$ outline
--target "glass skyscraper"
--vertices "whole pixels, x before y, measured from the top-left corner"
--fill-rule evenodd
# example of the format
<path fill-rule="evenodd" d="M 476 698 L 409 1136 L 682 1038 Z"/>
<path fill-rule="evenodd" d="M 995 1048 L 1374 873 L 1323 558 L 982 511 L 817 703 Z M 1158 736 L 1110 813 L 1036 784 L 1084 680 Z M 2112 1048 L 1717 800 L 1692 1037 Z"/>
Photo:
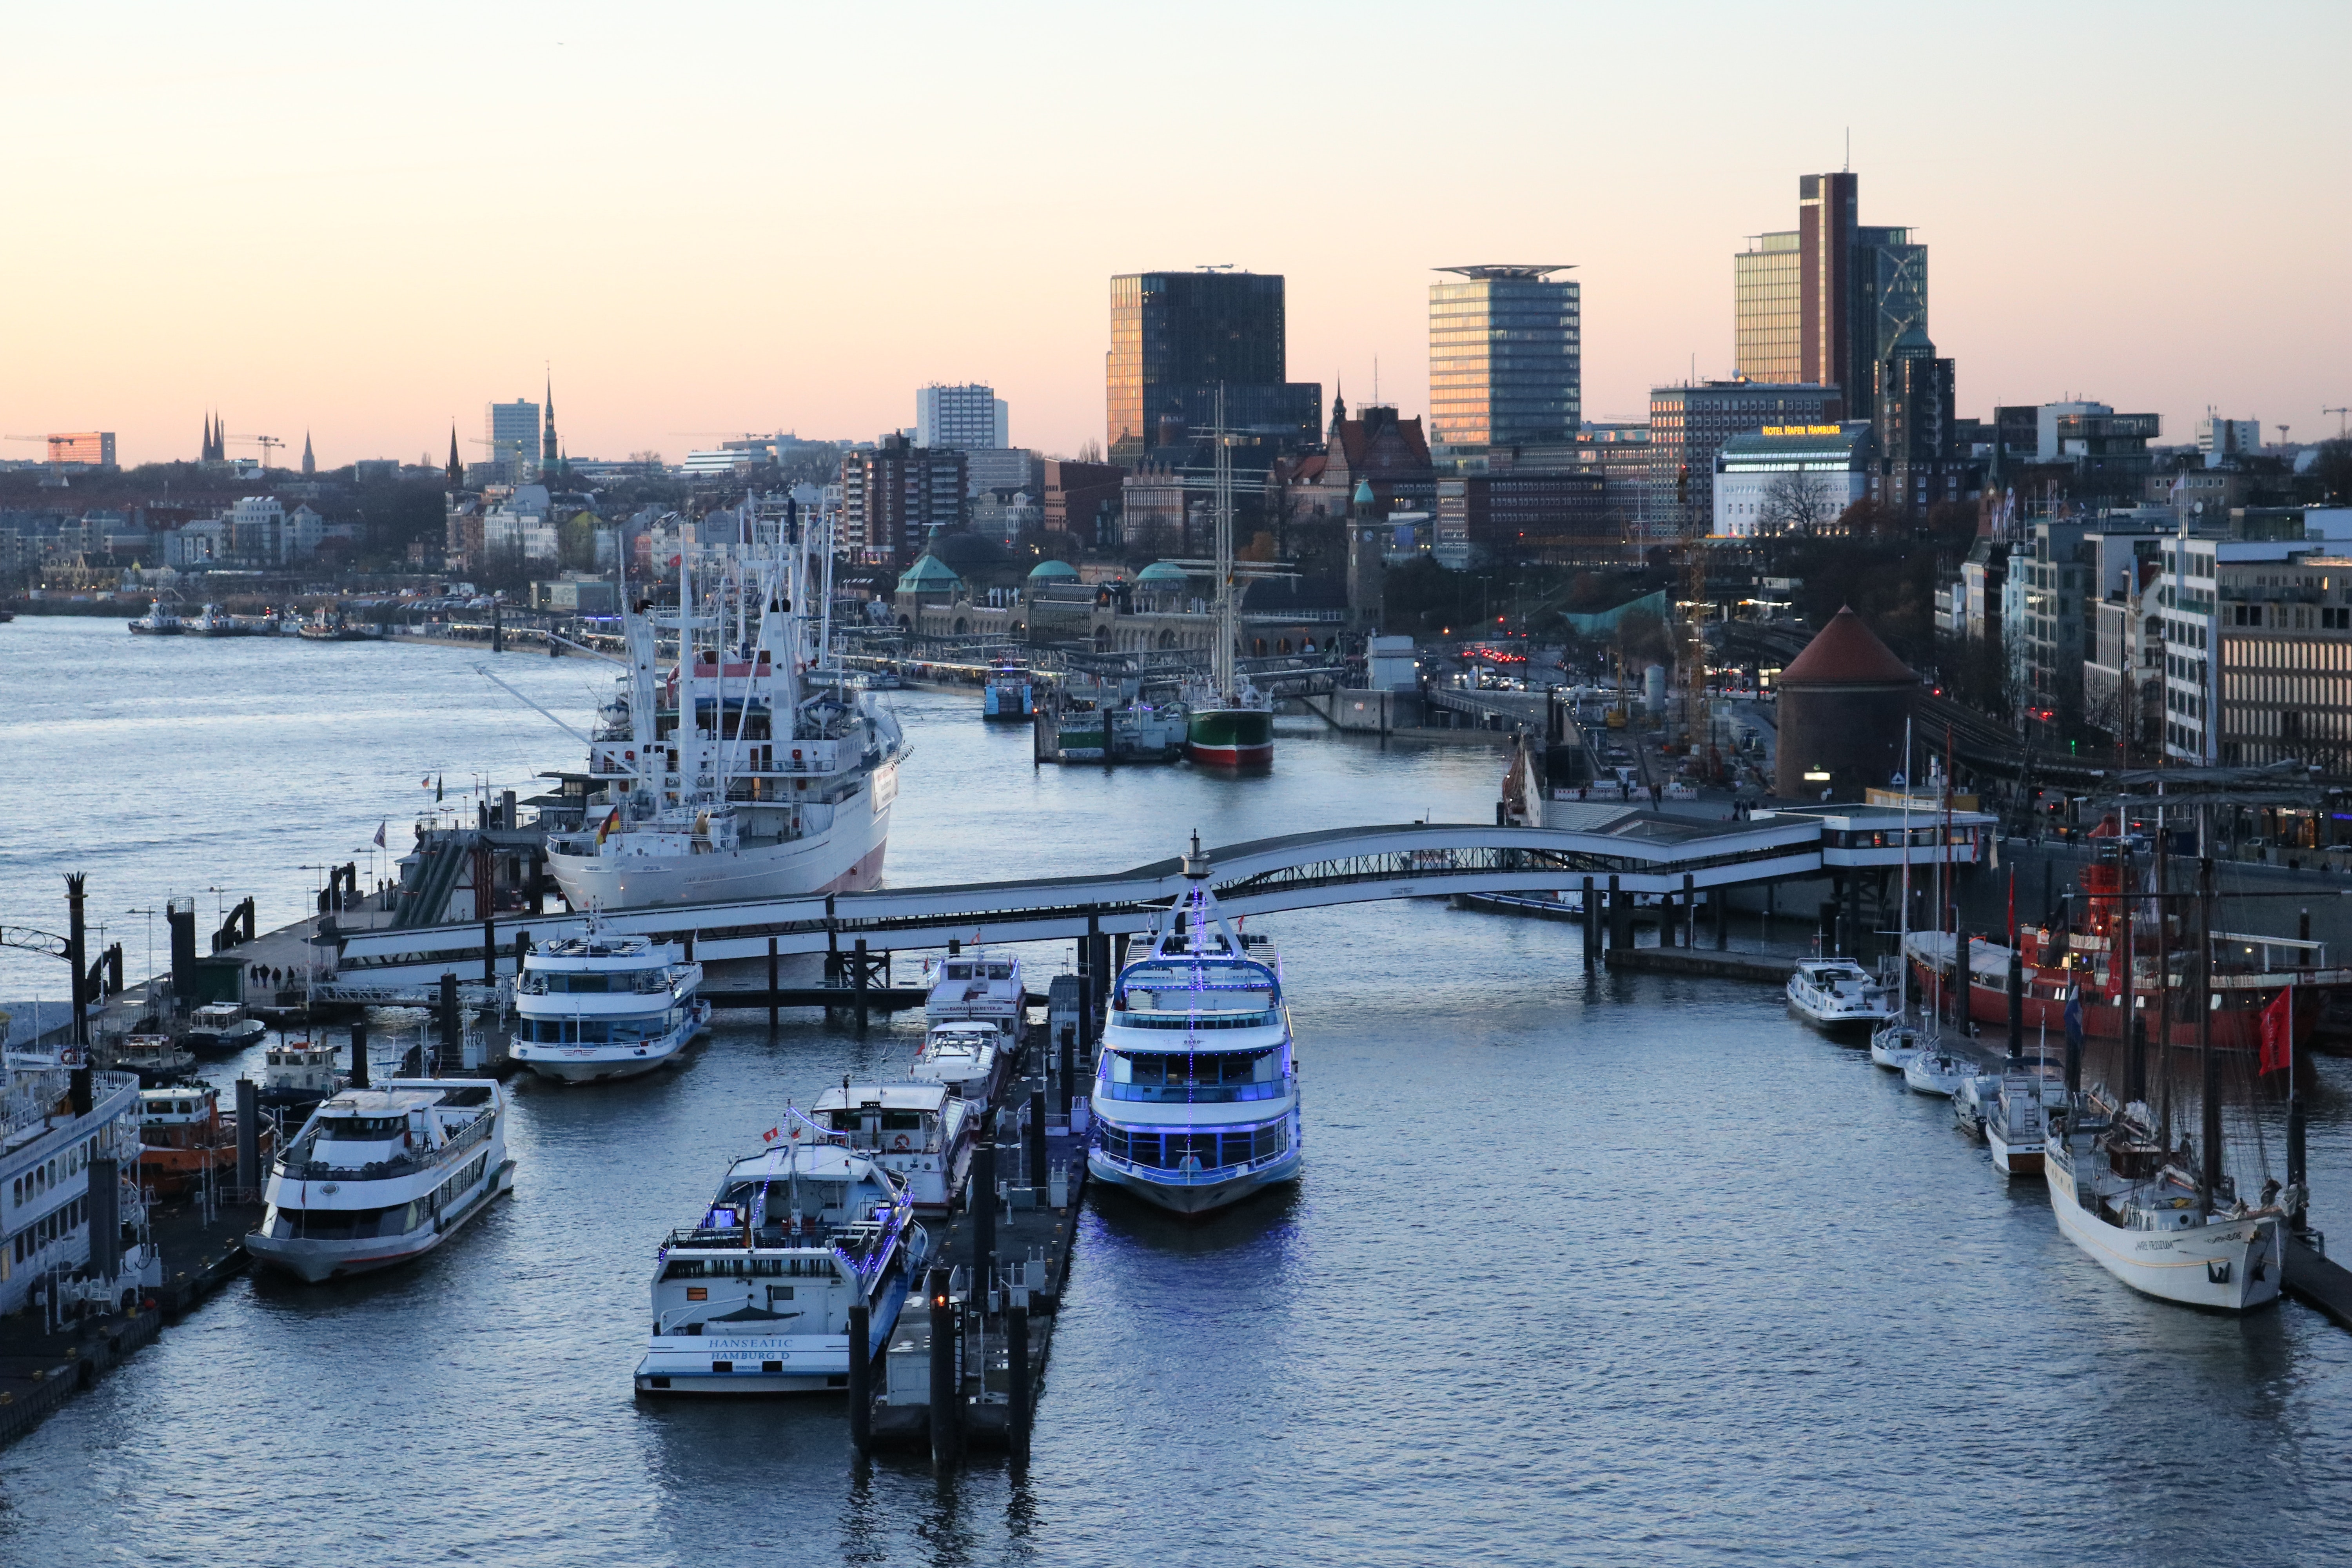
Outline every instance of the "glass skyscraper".
<path fill-rule="evenodd" d="M 1438 268 L 1463 279 L 1432 284 L 1430 291 L 1430 404 L 1433 438 L 1441 447 L 1478 447 L 1559 441 L 1573 437 L 1580 424 L 1580 330 L 1579 285 L 1573 280 L 1552 281 L 1549 274 L 1569 269 L 1565 265 L 1483 265 Z"/>
<path fill-rule="evenodd" d="M 1131 463 L 1161 443 L 1162 429 L 1211 424 L 1220 384 L 1225 389 L 1226 419 L 1234 427 L 1259 431 L 1284 446 L 1311 443 L 1321 436 L 1320 384 L 1286 383 L 1285 279 L 1280 275 L 1205 270 L 1121 275 L 1111 279 L 1111 339 L 1107 374 L 1107 439 L 1110 460 Z"/>
<path fill-rule="evenodd" d="M 1735 374 L 1749 380 L 1791 384 L 1802 381 L 1801 335 L 1802 306 L 1798 235 L 1793 230 L 1759 236 L 1758 247 L 1735 256 Z"/>

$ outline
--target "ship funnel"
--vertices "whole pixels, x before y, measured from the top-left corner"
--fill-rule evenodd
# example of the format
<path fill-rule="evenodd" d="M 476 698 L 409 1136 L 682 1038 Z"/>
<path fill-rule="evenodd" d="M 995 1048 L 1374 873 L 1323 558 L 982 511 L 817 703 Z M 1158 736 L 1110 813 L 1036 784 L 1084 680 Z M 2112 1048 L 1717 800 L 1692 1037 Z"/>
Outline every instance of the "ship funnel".
<path fill-rule="evenodd" d="M 1210 858 L 1202 848 L 1197 829 L 1192 833 L 1190 851 L 1183 858 L 1182 867 L 1184 877 L 1195 880 L 1204 880 L 1210 876 Z"/>

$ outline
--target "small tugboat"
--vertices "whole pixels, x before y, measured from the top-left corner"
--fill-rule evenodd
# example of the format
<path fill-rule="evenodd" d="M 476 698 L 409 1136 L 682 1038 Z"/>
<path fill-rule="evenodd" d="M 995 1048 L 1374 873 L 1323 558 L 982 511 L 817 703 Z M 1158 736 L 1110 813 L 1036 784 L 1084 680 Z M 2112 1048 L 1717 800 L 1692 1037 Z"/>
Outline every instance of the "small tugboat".
<path fill-rule="evenodd" d="M 142 1183 L 164 1199 L 183 1196 L 198 1188 L 209 1172 L 216 1187 L 231 1184 L 236 1177 L 237 1134 L 235 1114 L 219 1111 L 216 1089 L 203 1085 L 142 1089 L 139 1167 Z M 276 1129 L 264 1118 L 257 1133 L 259 1157 L 266 1163 L 275 1154 Z"/>
<path fill-rule="evenodd" d="M 956 952 L 926 963 L 926 1018 L 929 1025 L 975 1020 L 992 1024 L 1008 1045 L 1017 1040 L 1025 998 L 1019 958 L 1009 954 L 987 954 L 975 951 L 969 953 Z"/>
<path fill-rule="evenodd" d="M 657 1251 L 651 1286 L 651 1331 L 634 1381 L 639 1394 L 781 1394 L 846 1389 L 854 1353 L 872 1359 L 888 1342 L 914 1278 L 929 1258 L 929 1242 L 904 1187 L 877 1161 L 821 1136 L 814 1125 L 788 1111 L 785 1127 L 767 1134 L 776 1146 L 731 1162 L 712 1200 L 694 1226 L 672 1231 Z M 860 1304 L 869 1310 L 866 1343 L 851 1346 L 850 1308 Z"/>
<path fill-rule="evenodd" d="M 382 635 L 377 629 L 349 621 L 341 605 L 321 605 L 312 617 L 300 623 L 298 633 L 301 638 L 313 641 L 341 642 L 381 640 Z"/>
<path fill-rule="evenodd" d="M 142 1087 L 152 1088 L 176 1084 L 184 1080 L 194 1066 L 194 1056 L 168 1035 L 157 1031 L 125 1034 L 100 1044 L 95 1051 L 96 1065 L 113 1070 L 136 1074 Z"/>
<path fill-rule="evenodd" d="M 259 1020 L 247 1016 L 242 1006 L 233 1003 L 213 1003 L 197 1007 L 192 1016 L 190 1025 L 180 1036 L 180 1044 L 197 1055 L 227 1055 L 258 1044 L 268 1030 Z"/>
<path fill-rule="evenodd" d="M 270 1108 L 306 1110 L 342 1089 L 348 1079 L 339 1065 L 339 1054 L 332 1047 L 299 1040 L 287 1042 L 266 1051 L 258 1094 L 260 1104 Z"/>
<path fill-rule="evenodd" d="M 1304 1157 L 1298 1077 L 1279 965 L 1263 937 L 1245 937 L 1223 913 L 1208 886 L 1210 866 L 1195 834 L 1182 868 L 1190 885 L 1152 931 L 1146 953 L 1119 973 L 1105 1021 L 1101 1055 L 1089 1108 L 1096 1128 L 1087 1154 L 1091 1174 L 1160 1207 L 1184 1215 L 1204 1214 L 1297 1177 Z"/>
<path fill-rule="evenodd" d="M 592 912 L 587 933 L 527 952 L 513 984 L 517 1017 L 510 1050 L 513 1058 L 541 1076 L 573 1084 L 637 1076 L 666 1065 L 708 1027 L 711 1004 L 695 995 L 704 973 L 698 963 L 685 962 L 667 945 L 656 946 L 643 937 L 608 935 Z"/>
<path fill-rule="evenodd" d="M 1825 1032 L 1840 1032 L 1854 1028 L 1871 1029 L 1894 1018 L 1899 1010 L 1894 988 L 1881 984 L 1853 960 L 1845 958 L 1799 959 L 1785 987 L 1789 1003 L 1800 1015 Z"/>
<path fill-rule="evenodd" d="M 232 637 L 245 635 L 246 627 L 217 604 L 206 603 L 197 616 L 186 623 L 184 628 L 186 635 L 205 637 Z"/>
<path fill-rule="evenodd" d="M 826 1089 L 813 1111 L 819 1128 L 851 1150 L 869 1155 L 903 1183 L 918 1213 L 945 1215 L 962 1186 L 982 1111 L 940 1081 L 856 1084 L 845 1079 L 839 1087 Z"/>
<path fill-rule="evenodd" d="M 184 630 L 184 626 L 175 610 L 162 598 L 152 599 L 147 614 L 127 622 L 130 632 L 141 635 L 180 635 Z"/>
<path fill-rule="evenodd" d="M 512 1186 L 514 1166 L 502 1138 L 509 1100 L 494 1080 L 395 1079 L 374 1089 L 346 1089 L 320 1105 L 274 1166 L 265 1187 L 265 1211 L 259 1229 L 245 1237 L 246 1249 L 259 1261 L 313 1283 L 402 1263 L 435 1248 Z"/>

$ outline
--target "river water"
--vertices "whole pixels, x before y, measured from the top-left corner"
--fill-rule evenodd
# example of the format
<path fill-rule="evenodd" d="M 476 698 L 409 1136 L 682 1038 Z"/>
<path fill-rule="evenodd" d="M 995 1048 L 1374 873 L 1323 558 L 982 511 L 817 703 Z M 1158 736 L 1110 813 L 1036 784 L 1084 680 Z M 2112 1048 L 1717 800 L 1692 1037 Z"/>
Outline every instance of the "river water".
<path fill-rule="evenodd" d="M 1414 903 L 1365 905 L 1276 918 L 1307 1086 L 1308 1165 L 1297 1190 L 1188 1225 L 1097 1194 L 1085 1213 L 1026 1475 L 984 1458 L 947 1479 L 915 1459 L 854 1462 L 837 1403 L 638 1404 L 630 1391 L 653 1247 L 794 1094 L 912 1047 L 912 1020 L 871 1031 L 728 1022 L 677 1071 L 629 1086 L 572 1091 L 517 1079 L 515 1195 L 417 1268 L 326 1289 L 242 1279 L 0 1458 L 0 1563 L 2311 1563 L 2338 1559 L 2352 1503 L 2352 1338 L 2295 1303 L 2237 1321 L 2138 1299 L 2056 1234 L 2040 1183 L 2006 1184 L 1934 1102 L 1793 1022 L 1769 989 L 1713 981 L 1583 974 L 1577 930 Z M 139 969 L 145 917 L 168 894 L 258 899 L 265 928 L 300 914 L 322 863 L 354 858 L 383 822 L 395 852 L 441 776 L 455 806 L 478 772 L 503 788 L 577 759 L 571 740 L 487 684 L 466 649 L 132 639 L 114 623 L 22 619 L 0 631 L 12 701 L 0 719 L 0 920 L 57 927 L 64 869 L 89 871 L 92 908 Z M 895 884 L 1119 868 L 1172 854 L 1195 826 L 1209 845 L 1351 822 L 1492 819 L 1497 752 L 1343 741 L 1286 726 L 1272 775 L 1031 769 L 1026 735 L 984 728 L 970 698 L 898 694 L 912 743 L 887 866 Z M 2352 1238 L 2351 1064 L 2329 1060 L 2312 1145 L 2322 1222 Z M 499 675 L 576 725 L 604 682 L 597 665 L 508 656 Z M 0 995 L 60 994 L 45 960 L 4 954 Z M 1066 962 L 1052 944 L 1028 950 L 1034 973 Z"/>

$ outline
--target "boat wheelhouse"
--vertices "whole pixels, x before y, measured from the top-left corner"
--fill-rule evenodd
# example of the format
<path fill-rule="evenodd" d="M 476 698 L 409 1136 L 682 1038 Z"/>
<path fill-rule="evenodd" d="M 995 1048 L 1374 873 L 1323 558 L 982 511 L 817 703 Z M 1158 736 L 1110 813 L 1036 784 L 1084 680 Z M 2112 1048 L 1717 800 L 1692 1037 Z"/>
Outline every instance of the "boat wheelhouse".
<path fill-rule="evenodd" d="M 306 1110 L 342 1089 L 349 1076 L 341 1069 L 335 1047 L 306 1040 L 289 1041 L 266 1050 L 257 1098 L 264 1106 Z"/>
<path fill-rule="evenodd" d="M 696 1226 L 672 1232 L 658 1250 L 651 1287 L 651 1329 L 634 1382 L 639 1393 L 772 1394 L 846 1389 L 853 1354 L 861 1349 L 869 1362 L 887 1342 L 915 1275 L 929 1258 L 929 1242 L 904 1185 L 874 1158 L 813 1133 L 815 1127 L 793 1117 L 782 1145 L 733 1162 Z M 862 1303 L 870 1312 L 866 1344 L 852 1346 L 850 1310 Z"/>
<path fill-rule="evenodd" d="M 189 1026 L 180 1035 L 180 1043 L 193 1052 L 203 1054 L 230 1054 L 258 1044 L 268 1030 L 260 1020 L 247 1016 L 242 1006 L 234 1003 L 211 1003 L 197 1007 L 191 1016 Z"/>
<path fill-rule="evenodd" d="M 517 1061 L 543 1076 L 571 1084 L 632 1077 L 663 1067 L 708 1027 L 711 1005 L 697 996 L 702 967 L 642 937 L 612 935 L 592 916 L 589 931 L 525 953 L 513 985 L 516 1019 L 509 1052 Z"/>
<path fill-rule="evenodd" d="M 1037 708 L 1034 681 L 1028 671 L 1016 665 L 1005 664 L 991 667 L 983 683 L 982 715 L 986 721 L 1017 723 L 1031 721 Z"/>
<path fill-rule="evenodd" d="M 1297 1066 L 1278 961 L 1263 937 L 1246 938 L 1220 910 L 1208 886 L 1208 862 L 1195 837 L 1184 864 L 1189 888 L 1154 929 L 1147 952 L 1120 973 L 1107 1013 L 1091 1104 L 1090 1173 L 1172 1213 L 1202 1214 L 1228 1205 L 1265 1187 L 1296 1179 L 1302 1161 L 1303 1137 Z"/>
<path fill-rule="evenodd" d="M 945 1215 L 962 1185 L 982 1110 L 960 1097 L 943 1082 L 925 1081 L 856 1084 L 846 1080 L 821 1095 L 812 1113 L 819 1127 L 854 1151 L 871 1156 L 905 1184 L 909 1198 L 919 1212 Z"/>
<path fill-rule="evenodd" d="M 1017 1040 L 1026 999 L 1019 958 L 1011 954 L 976 952 L 953 953 L 926 963 L 926 1019 L 933 1026 L 948 1022 L 982 1021 L 994 1026 L 1006 1045 Z"/>
<path fill-rule="evenodd" d="M 265 1188 L 261 1227 L 245 1238 L 246 1249 L 258 1260 L 313 1283 L 409 1261 L 435 1248 L 512 1186 L 514 1166 L 502 1138 L 509 1102 L 503 1087 L 494 1080 L 395 1079 L 374 1089 L 348 1089 L 321 1103 L 274 1165 Z"/>
<path fill-rule="evenodd" d="M 215 1187 L 226 1187 L 235 1182 L 238 1137 L 236 1115 L 220 1111 L 216 1089 L 209 1085 L 188 1084 L 141 1090 L 139 1168 L 142 1181 L 162 1198 L 182 1197 L 204 1185 L 208 1178 Z M 276 1131 L 266 1118 L 257 1130 L 257 1157 L 266 1163 L 276 1152 Z"/>

